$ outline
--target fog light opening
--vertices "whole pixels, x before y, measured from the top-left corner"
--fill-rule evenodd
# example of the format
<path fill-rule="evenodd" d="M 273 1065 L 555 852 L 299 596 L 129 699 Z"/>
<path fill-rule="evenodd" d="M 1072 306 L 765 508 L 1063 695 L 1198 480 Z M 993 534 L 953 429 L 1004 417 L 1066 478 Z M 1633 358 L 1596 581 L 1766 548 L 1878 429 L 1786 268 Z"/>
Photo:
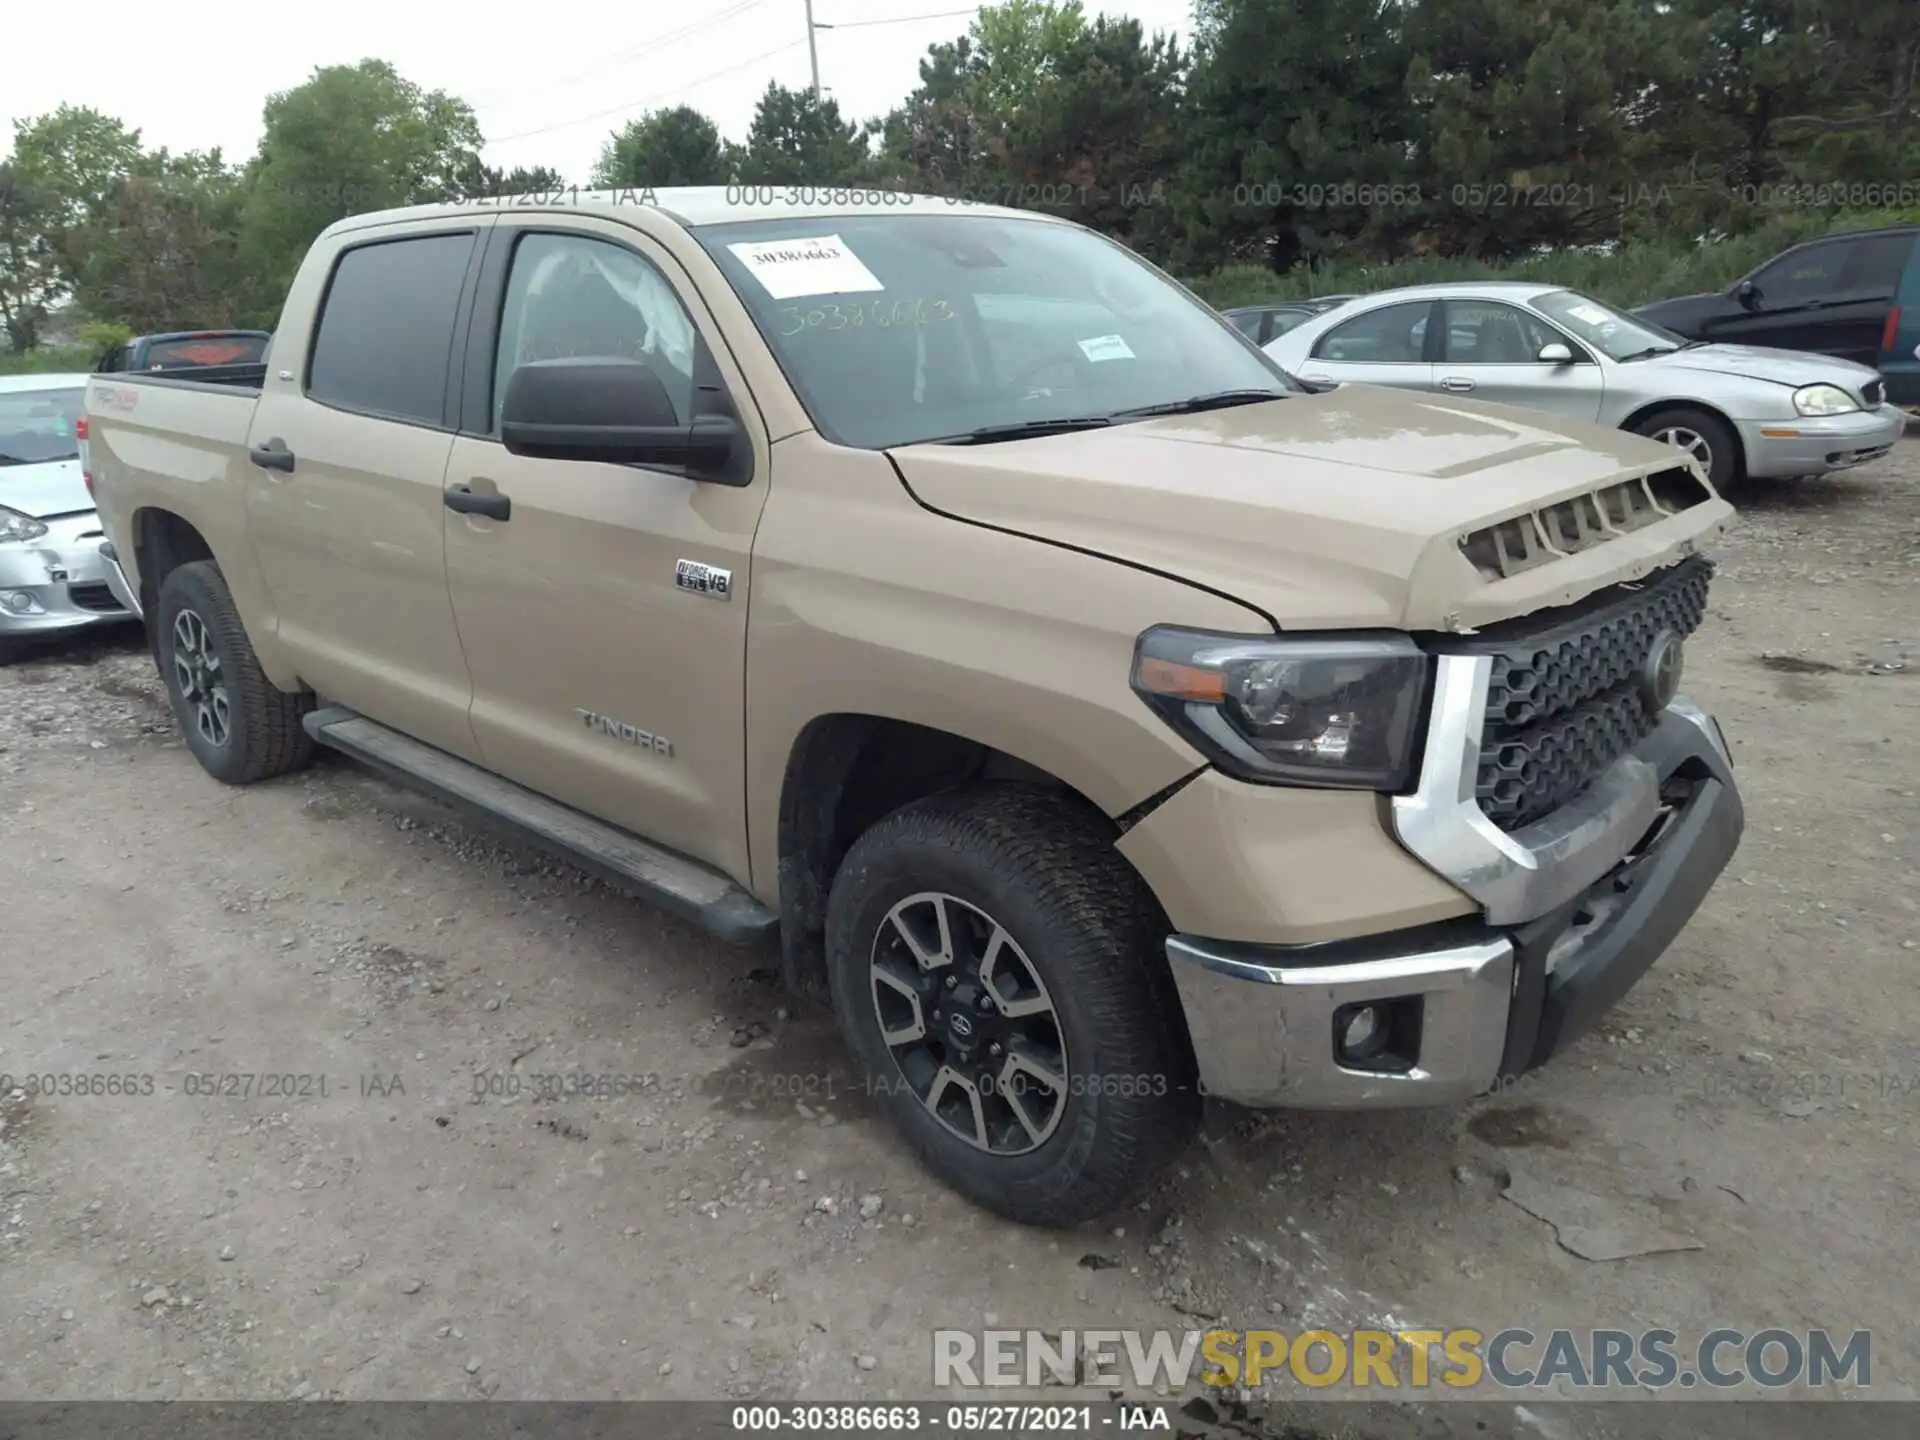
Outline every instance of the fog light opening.
<path fill-rule="evenodd" d="M 1414 1068 L 1419 1053 L 1422 1001 L 1418 995 L 1353 1003 L 1339 1008 L 1333 1017 L 1332 1040 L 1337 1063 L 1346 1068 L 1384 1073 L 1404 1073 Z"/>
<path fill-rule="evenodd" d="M 39 609 L 36 599 L 30 592 L 22 590 L 0 591 L 0 605 L 10 612 L 17 614 L 31 614 Z"/>

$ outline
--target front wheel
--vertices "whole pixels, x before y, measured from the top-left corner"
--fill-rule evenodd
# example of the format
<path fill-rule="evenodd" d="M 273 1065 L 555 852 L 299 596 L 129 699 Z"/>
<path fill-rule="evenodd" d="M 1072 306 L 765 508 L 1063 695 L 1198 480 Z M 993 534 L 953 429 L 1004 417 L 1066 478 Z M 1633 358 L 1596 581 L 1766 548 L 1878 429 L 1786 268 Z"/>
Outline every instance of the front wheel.
<path fill-rule="evenodd" d="M 1162 950 L 1164 928 L 1151 896 L 1095 817 L 1070 798 L 1026 786 L 992 785 L 917 801 L 881 821 L 855 843 L 834 882 L 828 916 L 829 977 L 841 1029 L 881 1106 L 925 1163 L 953 1188 L 990 1210 L 1022 1223 L 1066 1227 L 1111 1210 L 1143 1187 L 1192 1132 L 1199 1106 L 1193 1061 Z"/>
<path fill-rule="evenodd" d="M 171 705 L 190 750 L 210 776 L 232 785 L 249 783 L 298 769 L 310 761 L 315 745 L 301 723 L 311 697 L 280 691 L 262 672 L 221 572 L 212 561 L 199 561 L 176 567 L 162 582 L 155 613 L 156 657 Z"/>
<path fill-rule="evenodd" d="M 1686 407 L 1673 407 L 1645 416 L 1633 425 L 1634 432 L 1681 449 L 1698 462 L 1717 492 L 1726 497 L 1735 490 L 1743 477 L 1743 458 L 1738 438 L 1726 423 L 1708 412 Z"/>

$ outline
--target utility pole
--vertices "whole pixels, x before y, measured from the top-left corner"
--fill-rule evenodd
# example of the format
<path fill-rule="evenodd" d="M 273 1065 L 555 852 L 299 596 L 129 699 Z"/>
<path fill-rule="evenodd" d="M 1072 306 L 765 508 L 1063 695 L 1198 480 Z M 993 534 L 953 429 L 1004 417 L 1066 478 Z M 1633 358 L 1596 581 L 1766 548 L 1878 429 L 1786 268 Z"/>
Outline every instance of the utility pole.
<path fill-rule="evenodd" d="M 816 101 L 820 98 L 820 80 L 815 35 L 816 27 L 813 17 L 813 0 L 805 0 L 805 10 L 813 95 Z"/>

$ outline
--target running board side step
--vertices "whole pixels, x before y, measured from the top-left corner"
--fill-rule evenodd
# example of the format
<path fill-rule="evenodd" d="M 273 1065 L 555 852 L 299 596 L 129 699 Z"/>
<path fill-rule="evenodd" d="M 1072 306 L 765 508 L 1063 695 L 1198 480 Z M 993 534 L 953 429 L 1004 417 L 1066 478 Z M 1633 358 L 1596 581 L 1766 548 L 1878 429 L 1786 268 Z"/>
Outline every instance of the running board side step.
<path fill-rule="evenodd" d="M 776 914 L 726 876 L 701 863 L 669 851 L 339 706 L 305 714 L 302 725 L 318 741 L 401 783 L 446 802 L 494 830 L 576 866 L 734 944 L 753 945 L 775 937 L 779 922 Z"/>

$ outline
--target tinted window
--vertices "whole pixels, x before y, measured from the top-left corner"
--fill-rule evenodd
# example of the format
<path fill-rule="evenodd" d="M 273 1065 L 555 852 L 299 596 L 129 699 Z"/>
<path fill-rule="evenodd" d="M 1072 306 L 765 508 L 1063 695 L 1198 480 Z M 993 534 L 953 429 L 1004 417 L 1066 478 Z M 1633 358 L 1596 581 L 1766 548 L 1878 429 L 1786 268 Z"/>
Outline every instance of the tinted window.
<path fill-rule="evenodd" d="M 1915 244 L 1915 234 L 1906 233 L 1865 237 L 1846 243 L 1847 257 L 1844 287 L 1850 291 L 1862 291 L 1873 295 L 1890 297 L 1896 292 Z"/>
<path fill-rule="evenodd" d="M 1848 249 L 1842 242 L 1825 242 L 1794 251 L 1764 268 L 1752 278 L 1768 306 L 1776 306 L 1826 296 L 1839 289 Z"/>
<path fill-rule="evenodd" d="M 1470 300 L 1448 301 L 1448 326 L 1445 344 L 1445 360 L 1457 364 L 1537 364 L 1539 352 L 1544 345 L 1566 342 L 1542 321 L 1504 303 Z"/>
<path fill-rule="evenodd" d="M 437 425 L 442 423 L 454 320 L 474 237 L 466 233 L 376 243 L 347 250 L 339 259 L 324 301 L 309 368 L 306 392 L 315 399 L 342 408 Z"/>
<path fill-rule="evenodd" d="M 1431 301 L 1395 304 L 1355 317 L 1324 334 L 1314 348 L 1314 357 L 1344 363 L 1419 363 L 1423 358 L 1425 323 L 1431 310 Z"/>
<path fill-rule="evenodd" d="M 818 427 L 838 444 L 878 448 L 970 433 L 979 428 L 1121 412 L 1227 389 L 1290 390 L 1283 372 L 1221 328 L 1218 315 L 1122 248 L 1084 230 L 1040 220 L 1000 218 L 957 211 L 946 214 L 881 214 L 727 224 L 695 230 L 745 304 Z"/>
<path fill-rule="evenodd" d="M 151 370 L 168 370 L 193 367 L 259 363 L 263 359 L 267 344 L 266 336 L 216 336 L 156 342 L 148 347 L 145 366 Z"/>
<path fill-rule="evenodd" d="M 518 366 L 543 359 L 600 357 L 647 360 L 664 385 L 682 424 L 692 419 L 694 359 L 699 333 L 670 285 L 651 264 L 622 246 L 581 236 L 533 234 L 522 237 L 515 250 L 502 317 L 493 388 L 493 414 L 496 427 L 511 372 Z"/>
<path fill-rule="evenodd" d="M 1252 311 L 1232 314 L 1227 317 L 1237 330 L 1250 338 L 1258 339 L 1263 317 L 1262 312 Z"/>

